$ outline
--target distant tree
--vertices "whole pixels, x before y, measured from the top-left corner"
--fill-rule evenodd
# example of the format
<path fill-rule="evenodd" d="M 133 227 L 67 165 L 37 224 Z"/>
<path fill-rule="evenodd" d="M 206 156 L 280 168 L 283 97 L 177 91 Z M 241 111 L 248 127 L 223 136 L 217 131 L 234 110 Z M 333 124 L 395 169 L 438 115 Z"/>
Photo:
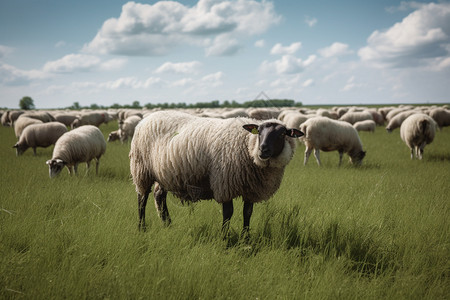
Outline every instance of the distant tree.
<path fill-rule="evenodd" d="M 24 110 L 28 110 L 36 108 L 35 107 L 34 102 L 32 98 L 28 96 L 26 96 L 22 98 L 19 103 L 19 107 Z"/>
<path fill-rule="evenodd" d="M 100 108 L 99 105 L 98 105 L 94 103 L 95 104 L 91 104 L 90 107 L 90 109 L 99 109 Z"/>
<path fill-rule="evenodd" d="M 81 107 L 79 103 L 80 102 L 74 102 L 72 106 L 71 105 L 70 109 L 77 110 L 81 109 Z"/>
<path fill-rule="evenodd" d="M 139 101 L 133 101 L 132 105 L 130 106 L 133 108 L 141 108 L 140 103 Z"/>

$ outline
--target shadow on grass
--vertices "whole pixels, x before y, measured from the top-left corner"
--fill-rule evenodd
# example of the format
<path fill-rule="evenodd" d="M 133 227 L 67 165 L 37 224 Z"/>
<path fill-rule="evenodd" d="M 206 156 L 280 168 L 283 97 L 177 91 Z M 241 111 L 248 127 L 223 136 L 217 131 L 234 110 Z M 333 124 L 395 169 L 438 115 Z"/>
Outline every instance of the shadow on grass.
<path fill-rule="evenodd" d="M 424 159 L 428 160 L 429 161 L 437 162 L 444 161 L 450 161 L 450 153 L 440 153 L 434 154 L 435 153 L 431 154 L 428 154 L 430 155 L 424 154 Z"/>

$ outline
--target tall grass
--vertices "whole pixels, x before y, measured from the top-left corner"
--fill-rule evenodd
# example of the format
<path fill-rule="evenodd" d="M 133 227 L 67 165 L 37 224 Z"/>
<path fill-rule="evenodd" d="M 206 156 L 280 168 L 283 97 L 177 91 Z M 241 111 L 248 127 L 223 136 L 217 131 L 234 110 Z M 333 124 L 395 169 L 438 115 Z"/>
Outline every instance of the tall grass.
<path fill-rule="evenodd" d="M 426 147 L 423 161 L 410 160 L 408 149 L 400 139 L 398 130 L 389 135 L 380 126 L 374 134 L 360 133 L 367 155 L 362 167 L 356 169 L 345 162 L 339 169 L 337 152 L 321 153 L 323 166 L 319 168 L 312 156 L 307 166 L 303 166 L 304 147 L 300 145 L 292 162 L 287 167 L 282 185 L 274 197 L 267 202 L 255 205 L 249 241 L 244 241 L 238 238 L 242 225 L 242 202 L 237 198 L 229 239 L 223 240 L 221 234 L 221 207 L 211 200 L 183 206 L 175 197 L 168 195 L 168 205 L 173 223 L 168 227 L 163 226 L 152 205 L 148 205 L 147 213 L 148 231 L 144 233 L 137 231 L 137 199 L 129 174 L 128 146 L 109 142 L 105 156 L 101 159 L 99 175 L 95 176 L 94 169 L 86 175 L 84 166 L 80 166 L 78 176 L 70 177 L 65 170 L 57 179 L 50 180 L 45 162 L 52 154 L 52 148 L 40 149 L 35 157 L 29 149 L 22 157 L 16 157 L 12 146 L 15 142 L 13 129 L 2 127 L 0 131 L 1 172 L 0 215 L 0 299 L 22 298 L 31 299 L 72 298 L 224 299 L 228 298 L 251 299 L 448 299 L 450 295 L 449 215 L 450 183 L 450 127 L 438 132 L 434 142 Z M 117 122 L 100 126 L 104 134 L 116 129 Z"/>

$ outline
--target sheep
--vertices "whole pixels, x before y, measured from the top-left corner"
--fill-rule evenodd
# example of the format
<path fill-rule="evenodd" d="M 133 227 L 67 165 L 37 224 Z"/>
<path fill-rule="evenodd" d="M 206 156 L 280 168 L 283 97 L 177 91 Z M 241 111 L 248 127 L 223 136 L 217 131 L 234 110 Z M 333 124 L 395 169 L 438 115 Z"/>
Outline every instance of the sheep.
<path fill-rule="evenodd" d="M 361 131 L 368 131 L 373 133 L 374 132 L 376 128 L 376 124 L 375 121 L 371 120 L 365 120 L 363 121 L 359 121 L 353 124 L 353 126 L 358 132 Z"/>
<path fill-rule="evenodd" d="M 43 111 L 39 111 L 41 112 L 35 112 L 25 113 L 21 115 L 20 115 L 19 119 L 20 118 L 26 117 L 39 120 L 45 123 L 47 122 L 51 122 L 55 121 L 55 119 L 50 113 Z"/>
<path fill-rule="evenodd" d="M 89 112 L 81 114 L 81 115 L 76 119 L 72 122 L 71 127 L 72 129 L 85 125 L 93 125 L 97 127 L 98 127 L 103 123 L 105 122 L 108 117 L 107 117 L 105 113 Z"/>
<path fill-rule="evenodd" d="M 120 139 L 122 143 L 127 142 L 128 138 L 132 138 L 134 134 L 135 128 L 142 118 L 140 116 L 136 115 L 132 115 L 124 120 L 124 121 L 119 122 L 119 133 Z"/>
<path fill-rule="evenodd" d="M 361 141 L 355 128 L 347 122 L 334 120 L 324 117 L 316 117 L 308 120 L 300 126 L 300 130 L 305 134 L 301 139 L 305 144 L 306 148 L 304 160 L 304 165 L 306 165 L 309 157 L 313 149 L 318 165 L 321 166 L 320 157 L 320 150 L 325 151 L 333 151 L 337 150 L 339 153 L 339 166 L 341 165 L 343 153 L 347 153 L 350 157 L 351 162 L 357 165 L 361 165 L 362 161 L 366 154 L 363 150 Z"/>
<path fill-rule="evenodd" d="M 65 125 L 70 127 L 73 122 L 77 119 L 77 116 L 73 113 L 59 113 L 54 116 L 56 121 L 57 121 Z"/>
<path fill-rule="evenodd" d="M 67 128 L 65 125 L 58 122 L 47 122 L 49 123 L 34 124 L 27 126 L 23 131 L 18 142 L 12 147 L 16 149 L 16 155 L 19 156 L 23 154 L 30 146 L 33 150 L 35 156 L 36 154 L 36 147 L 41 147 L 45 148 L 56 143 L 56 142 L 63 134 L 67 132 Z"/>
<path fill-rule="evenodd" d="M 283 117 L 283 121 L 282 121 L 287 127 L 292 128 L 299 128 L 301 124 L 305 122 L 309 117 L 306 115 L 302 114 L 299 112 L 290 112 L 292 113 L 285 114 Z"/>
<path fill-rule="evenodd" d="M 412 110 L 406 110 L 408 111 L 404 111 L 397 114 L 390 119 L 387 126 L 386 127 L 386 131 L 389 133 L 391 133 L 394 129 L 399 128 L 405 119 L 411 115 L 418 113 L 418 111 Z"/>
<path fill-rule="evenodd" d="M 26 117 L 20 117 L 22 118 L 18 118 L 16 122 L 14 124 L 14 131 L 17 138 L 18 140 L 20 137 L 20 136 L 25 128 L 30 125 L 35 124 L 40 124 L 44 123 L 40 120 Z"/>
<path fill-rule="evenodd" d="M 53 150 L 52 159 L 46 161 L 46 163 L 49 167 L 49 175 L 51 179 L 58 175 L 65 166 L 67 167 L 70 175 L 72 175 L 74 170 L 76 175 L 79 162 L 87 162 L 87 170 L 89 170 L 91 160 L 96 159 L 96 174 L 98 174 L 99 163 L 100 157 L 106 152 L 106 143 L 102 133 L 98 128 L 92 125 L 85 125 L 72 130 L 62 135 L 57 141 Z"/>
<path fill-rule="evenodd" d="M 255 109 L 250 109 L 248 112 L 248 116 L 251 118 L 259 120 L 266 120 L 278 117 L 281 111 L 277 109 L 263 108 L 253 108 Z"/>
<path fill-rule="evenodd" d="M 420 160 L 423 158 L 423 154 L 425 146 L 430 143 L 434 140 L 437 124 L 431 117 L 425 114 L 413 114 L 406 119 L 402 124 L 400 128 L 400 134 L 401 138 L 406 144 L 410 148 L 411 156 L 413 160 L 414 156 Z"/>
<path fill-rule="evenodd" d="M 361 111 L 363 112 L 355 111 L 349 111 L 341 117 L 339 119 L 340 121 L 344 121 L 350 123 L 350 124 L 354 124 L 355 122 L 367 120 L 373 120 L 373 117 L 371 113 L 367 111 Z"/>
<path fill-rule="evenodd" d="M 441 129 L 446 126 L 450 126 L 450 111 L 443 108 L 436 108 L 432 110 L 431 110 L 429 114 L 436 122 L 440 129 Z"/>
<path fill-rule="evenodd" d="M 6 127 L 12 126 L 11 125 L 9 119 L 9 114 L 12 112 L 8 110 L 2 114 L 1 119 L 1 124 Z"/>
<path fill-rule="evenodd" d="M 112 142 L 120 139 L 120 132 L 119 134 L 120 129 L 118 130 L 116 130 L 109 133 L 107 140 L 107 142 Z"/>
<path fill-rule="evenodd" d="M 25 113 L 24 111 L 10 111 L 9 116 L 8 114 L 9 118 L 9 122 L 10 126 L 14 126 L 14 125 L 16 121 L 20 116 L 21 115 Z"/>
<path fill-rule="evenodd" d="M 170 218 L 166 203 L 166 197 L 168 190 L 183 201 L 193 201 L 213 199 L 222 204 L 223 212 L 222 230 L 226 234 L 233 211 L 233 199 L 241 195 L 244 202 L 244 220 L 243 233 L 248 231 L 254 203 L 268 200 L 279 188 L 285 168 L 293 156 L 296 147 L 295 138 L 304 135 L 297 129 L 288 129 L 279 121 L 274 119 L 264 122 L 247 118 L 235 118 L 225 119 L 203 118 L 181 112 L 160 111 L 152 114 L 141 121 L 136 128 L 129 155 L 131 176 L 137 192 L 139 216 L 139 229 L 145 230 L 145 208 L 152 185 L 156 182 L 154 192 L 155 204 L 159 215 L 163 222 L 170 223 Z"/>

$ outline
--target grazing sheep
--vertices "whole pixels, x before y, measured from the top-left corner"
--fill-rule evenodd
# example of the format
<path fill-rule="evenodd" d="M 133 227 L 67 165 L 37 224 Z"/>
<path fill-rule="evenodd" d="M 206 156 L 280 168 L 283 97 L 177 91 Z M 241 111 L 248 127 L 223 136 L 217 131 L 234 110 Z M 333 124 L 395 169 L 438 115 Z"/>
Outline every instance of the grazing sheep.
<path fill-rule="evenodd" d="M 55 120 L 67 126 L 71 126 L 71 125 L 77 118 L 76 114 L 72 113 L 59 113 L 55 115 Z"/>
<path fill-rule="evenodd" d="M 375 121 L 371 120 L 365 120 L 363 121 L 359 121 L 353 124 L 353 126 L 358 132 L 361 131 L 368 131 L 373 133 L 374 132 L 376 128 L 376 124 Z"/>
<path fill-rule="evenodd" d="M 347 153 L 350 157 L 351 162 L 357 165 L 361 164 L 366 152 L 363 151 L 361 141 L 355 128 L 350 124 L 346 122 L 333 120 L 325 117 L 316 117 L 308 120 L 300 126 L 300 130 L 305 134 L 302 138 L 306 146 L 304 161 L 305 166 L 313 149 L 318 165 L 321 166 L 320 157 L 320 150 L 325 151 L 333 151 L 337 150 L 339 153 L 339 165 L 341 165 L 343 153 Z"/>
<path fill-rule="evenodd" d="M 373 117 L 371 113 L 367 111 L 361 111 L 363 112 L 355 111 L 349 111 L 341 117 L 339 119 L 340 121 L 344 121 L 349 123 L 353 125 L 355 123 L 359 121 L 369 120 L 373 120 Z"/>
<path fill-rule="evenodd" d="M 26 117 L 39 120 L 45 123 L 47 122 L 51 122 L 55 121 L 55 119 L 50 113 L 43 111 L 39 111 L 41 112 L 35 112 L 25 113 L 21 115 L 20 115 L 19 119 L 20 118 Z"/>
<path fill-rule="evenodd" d="M 120 139 L 120 128 L 119 130 L 113 131 L 109 133 L 107 140 L 107 142 L 112 142 Z"/>
<path fill-rule="evenodd" d="M 85 125 L 67 132 L 58 139 L 54 147 L 52 159 L 48 160 L 46 163 L 49 167 L 49 172 L 50 178 L 57 176 L 66 165 L 68 169 L 71 176 L 73 167 L 76 175 L 77 172 L 78 164 L 82 162 L 87 162 L 87 169 L 89 170 L 91 160 L 96 159 L 96 174 L 98 174 L 99 162 L 100 157 L 106 152 L 106 143 L 102 133 L 98 128 L 92 125 Z"/>
<path fill-rule="evenodd" d="M 255 108 L 248 111 L 248 116 L 251 118 L 259 120 L 266 120 L 276 118 L 278 117 L 281 111 L 277 109 L 261 108 Z"/>
<path fill-rule="evenodd" d="M 23 118 L 18 118 L 16 122 L 14 124 L 14 131 L 17 138 L 18 140 L 20 137 L 20 136 L 25 128 L 30 125 L 35 124 L 40 124 L 44 123 L 40 120 L 26 117 L 21 117 Z"/>
<path fill-rule="evenodd" d="M 254 203 L 269 199 L 279 188 L 285 168 L 292 158 L 296 144 L 295 138 L 303 135 L 298 129 L 288 129 L 276 119 L 264 122 L 246 118 L 217 119 L 213 118 L 203 118 L 180 112 L 159 111 L 154 113 L 140 122 L 137 127 L 131 145 L 130 156 L 130 169 L 138 197 L 139 219 L 139 228 L 145 229 L 145 208 L 152 185 L 156 183 L 154 192 L 156 208 L 162 220 L 169 223 L 170 219 L 166 203 L 166 197 L 168 190 L 183 201 L 197 201 L 203 199 L 214 199 L 223 206 L 223 229 L 225 233 L 233 213 L 233 199 L 241 195 L 244 202 L 244 232 L 248 231 Z"/>
<path fill-rule="evenodd" d="M 20 116 L 21 115 L 25 113 L 24 111 L 10 111 L 9 116 L 8 114 L 9 118 L 9 122 L 10 126 L 14 126 L 14 125 L 16 121 Z"/>
<path fill-rule="evenodd" d="M 300 125 L 306 121 L 309 117 L 299 112 L 290 112 L 292 113 L 285 114 L 283 117 L 283 122 L 287 127 L 292 128 L 300 128 Z"/>
<path fill-rule="evenodd" d="M 8 110 L 2 114 L 1 119 L 1 124 L 6 127 L 12 126 L 11 125 L 9 119 L 9 115 L 11 111 Z"/>
<path fill-rule="evenodd" d="M 135 129 L 137 125 L 142 119 L 140 116 L 136 115 L 132 115 L 124 120 L 124 121 L 119 122 L 119 136 L 122 143 L 126 142 L 128 139 L 133 137 Z"/>
<path fill-rule="evenodd" d="M 406 110 L 408 111 L 404 111 L 397 114 L 390 119 L 387 126 L 386 127 L 386 131 L 389 133 L 391 133 L 394 129 L 399 128 L 405 119 L 411 115 L 418 113 L 418 111 L 410 110 Z"/>
<path fill-rule="evenodd" d="M 431 110 L 429 114 L 436 122 L 440 129 L 441 129 L 446 126 L 450 126 L 450 111 L 446 109 L 442 108 L 436 108 L 432 110 Z"/>
<path fill-rule="evenodd" d="M 67 132 L 67 128 L 65 125 L 58 122 L 47 122 L 49 123 L 34 124 L 27 126 L 23 131 L 18 142 L 12 147 L 16 149 L 16 155 L 19 156 L 24 153 L 30 146 L 33 150 L 35 156 L 36 154 L 36 148 L 41 147 L 45 148 L 56 143 L 56 142 L 63 134 Z"/>
<path fill-rule="evenodd" d="M 98 127 L 107 120 L 108 116 L 104 113 L 91 112 L 87 112 L 82 114 L 76 119 L 72 122 L 71 127 L 72 129 L 85 125 L 92 125 Z"/>
<path fill-rule="evenodd" d="M 435 121 L 429 116 L 425 114 L 413 114 L 406 119 L 402 124 L 400 128 L 400 134 L 401 138 L 407 145 L 410 149 L 411 153 L 411 159 L 415 157 L 422 160 L 425 146 L 431 143 L 434 139 L 437 125 Z"/>

